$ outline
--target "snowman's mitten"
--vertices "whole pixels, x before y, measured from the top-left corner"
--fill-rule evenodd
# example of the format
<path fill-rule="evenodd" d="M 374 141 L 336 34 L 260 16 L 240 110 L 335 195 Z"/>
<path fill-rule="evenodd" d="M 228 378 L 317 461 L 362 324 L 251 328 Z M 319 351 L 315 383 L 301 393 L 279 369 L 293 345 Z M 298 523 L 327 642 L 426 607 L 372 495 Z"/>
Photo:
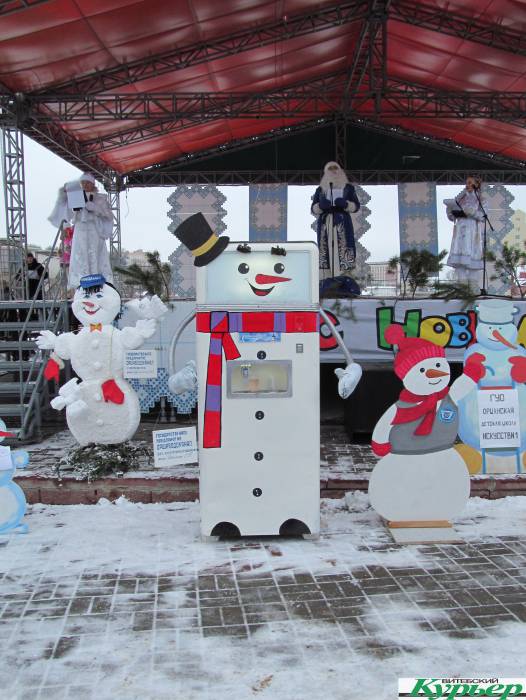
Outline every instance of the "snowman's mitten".
<path fill-rule="evenodd" d="M 385 443 L 379 443 L 372 440 L 371 445 L 373 451 L 375 455 L 379 457 L 383 457 L 387 455 L 391 452 L 392 448 L 391 444 L 389 442 Z"/>
<path fill-rule="evenodd" d="M 520 356 L 512 357 L 508 360 L 512 366 L 511 370 L 510 375 L 513 381 L 517 383 L 526 383 L 526 357 Z"/>
<path fill-rule="evenodd" d="M 59 395 L 51 400 L 50 404 L 53 409 L 58 410 L 63 410 L 67 404 L 67 403 L 66 399 L 62 396 Z"/>
<path fill-rule="evenodd" d="M 69 404 L 68 409 L 68 418 L 78 417 L 82 415 L 88 411 L 88 407 L 85 401 L 79 399 Z"/>
<path fill-rule="evenodd" d="M 343 369 L 339 368 L 335 369 L 334 371 L 339 380 L 338 383 L 338 393 L 342 399 L 347 399 L 353 392 L 361 379 L 362 373 L 362 367 L 354 361 Z"/>
<path fill-rule="evenodd" d="M 57 337 L 54 333 L 48 330 L 44 330 L 40 332 L 40 333 L 35 342 L 40 350 L 52 350 L 54 349 Z"/>
<path fill-rule="evenodd" d="M 188 391 L 194 390 L 197 386 L 196 362 L 190 359 L 183 367 L 183 368 L 168 378 L 168 384 L 170 391 L 174 394 L 178 395 Z"/>
<path fill-rule="evenodd" d="M 146 319 L 137 321 L 135 328 L 142 337 L 146 339 L 152 337 L 156 330 L 156 323 L 155 319 Z"/>
<path fill-rule="evenodd" d="M 75 402 L 79 396 L 78 378 L 73 378 L 65 384 L 59 389 L 59 395 L 50 402 L 51 406 L 56 410 L 61 410 L 65 407 Z"/>
<path fill-rule="evenodd" d="M 151 298 L 142 300 L 140 306 L 141 315 L 147 319 L 157 319 L 164 315 L 168 310 L 168 308 L 157 295 L 153 295 Z"/>
<path fill-rule="evenodd" d="M 48 381 L 54 380 L 57 381 L 59 380 L 59 374 L 60 370 L 64 368 L 65 365 L 62 359 L 53 351 L 44 369 L 44 378 Z"/>
<path fill-rule="evenodd" d="M 105 402 L 109 402 L 117 404 L 123 404 L 125 399 L 124 393 L 113 379 L 111 379 L 104 382 L 101 386 L 103 397 Z"/>
<path fill-rule="evenodd" d="M 473 353 L 466 361 L 462 372 L 476 383 L 477 383 L 486 375 L 486 369 L 483 363 L 487 358 L 481 353 Z"/>

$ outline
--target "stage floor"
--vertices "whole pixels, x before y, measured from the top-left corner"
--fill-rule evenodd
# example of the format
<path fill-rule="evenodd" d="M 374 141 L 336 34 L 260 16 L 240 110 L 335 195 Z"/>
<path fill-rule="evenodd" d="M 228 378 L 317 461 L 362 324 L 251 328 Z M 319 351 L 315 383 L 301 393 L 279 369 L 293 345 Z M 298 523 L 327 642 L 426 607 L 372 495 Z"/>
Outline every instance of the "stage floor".
<path fill-rule="evenodd" d="M 145 457 L 141 460 L 140 469 L 116 474 L 89 482 L 79 480 L 70 473 L 64 472 L 58 478 L 56 467 L 61 457 L 77 444 L 67 429 L 58 432 L 42 442 L 26 447 L 30 454 L 29 468 L 17 472 L 16 480 L 24 490 L 28 503 L 70 504 L 95 503 L 101 498 L 115 499 L 124 494 L 130 501 L 147 503 L 154 502 L 191 501 L 199 498 L 199 469 L 197 464 L 158 469 L 154 466 L 151 431 L 193 425 L 192 421 L 173 423 L 160 423 L 146 420 L 142 422 L 132 444 L 147 448 Z M 343 426 L 335 423 L 321 425 L 320 493 L 321 497 L 340 498 L 348 491 L 367 491 L 369 476 L 377 460 L 368 444 L 351 444 Z M 472 476 L 470 494 L 488 498 L 498 498 L 509 495 L 526 495 L 526 475 L 496 474 Z"/>

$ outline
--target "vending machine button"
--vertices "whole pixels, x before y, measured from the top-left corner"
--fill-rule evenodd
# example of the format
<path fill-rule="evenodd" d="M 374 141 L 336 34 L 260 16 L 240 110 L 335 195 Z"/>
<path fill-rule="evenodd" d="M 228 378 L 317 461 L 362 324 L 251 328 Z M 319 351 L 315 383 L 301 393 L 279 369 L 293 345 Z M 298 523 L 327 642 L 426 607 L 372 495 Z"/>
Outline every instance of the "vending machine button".
<path fill-rule="evenodd" d="M 264 412 L 262 411 L 257 411 L 255 414 L 255 418 L 258 420 L 262 420 L 264 417 Z"/>
<path fill-rule="evenodd" d="M 298 343 L 297 345 L 296 343 L 296 353 L 299 354 L 303 353 L 303 351 L 304 347 L 302 343 Z"/>
<path fill-rule="evenodd" d="M 262 494 L 262 490 L 259 488 L 254 488 L 252 492 L 255 497 L 260 497 Z"/>
<path fill-rule="evenodd" d="M 262 360 L 266 358 L 266 352 L 261 350 L 262 351 L 258 351 L 257 356 L 258 359 Z"/>
<path fill-rule="evenodd" d="M 256 452 L 254 455 L 254 457 L 256 461 L 260 461 L 263 460 L 263 453 L 261 452 Z"/>

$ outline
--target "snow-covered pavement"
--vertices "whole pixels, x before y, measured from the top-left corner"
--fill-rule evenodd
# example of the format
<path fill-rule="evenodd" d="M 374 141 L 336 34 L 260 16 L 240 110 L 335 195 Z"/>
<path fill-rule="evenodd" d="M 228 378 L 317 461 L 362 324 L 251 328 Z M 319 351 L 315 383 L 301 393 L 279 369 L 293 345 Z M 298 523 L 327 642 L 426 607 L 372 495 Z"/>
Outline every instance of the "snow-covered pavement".
<path fill-rule="evenodd" d="M 341 501 L 322 501 L 323 535 L 317 542 L 268 538 L 202 544 L 199 538 L 199 504 L 189 503 L 149 505 L 102 501 L 96 506 L 32 506 L 26 519 L 30 534 L 0 538 L 0 685 L 2 698 L 60 698 L 223 699 L 265 698 L 284 700 L 394 698 L 399 676 L 471 677 L 520 676 L 524 667 L 526 604 L 526 496 L 493 501 L 472 499 L 456 528 L 465 545 L 395 546 L 363 494 L 355 493 Z"/>

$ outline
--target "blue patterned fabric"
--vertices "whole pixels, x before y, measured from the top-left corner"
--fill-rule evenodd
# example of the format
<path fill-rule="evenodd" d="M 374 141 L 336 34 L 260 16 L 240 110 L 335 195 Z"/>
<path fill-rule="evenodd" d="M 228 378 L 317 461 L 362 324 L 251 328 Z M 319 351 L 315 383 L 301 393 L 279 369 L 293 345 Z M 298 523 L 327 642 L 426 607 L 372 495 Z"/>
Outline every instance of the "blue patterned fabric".
<path fill-rule="evenodd" d="M 148 413 L 162 397 L 166 397 L 169 402 L 179 413 L 186 414 L 190 414 L 197 404 L 197 390 L 186 392 L 180 395 L 175 395 L 171 393 L 168 387 L 168 379 L 169 375 L 167 369 L 163 368 L 158 368 L 157 378 L 145 379 L 130 379 L 128 380 L 138 395 L 141 413 Z"/>
<path fill-rule="evenodd" d="M 287 240 L 287 185 L 257 185 L 249 186 L 249 241 L 263 241 L 278 242 Z"/>
<path fill-rule="evenodd" d="M 398 185 L 399 228 L 400 248 L 401 253 L 411 249 L 427 250 L 436 255 L 438 254 L 438 231 L 437 220 L 436 187 L 434 183 L 407 183 Z"/>

